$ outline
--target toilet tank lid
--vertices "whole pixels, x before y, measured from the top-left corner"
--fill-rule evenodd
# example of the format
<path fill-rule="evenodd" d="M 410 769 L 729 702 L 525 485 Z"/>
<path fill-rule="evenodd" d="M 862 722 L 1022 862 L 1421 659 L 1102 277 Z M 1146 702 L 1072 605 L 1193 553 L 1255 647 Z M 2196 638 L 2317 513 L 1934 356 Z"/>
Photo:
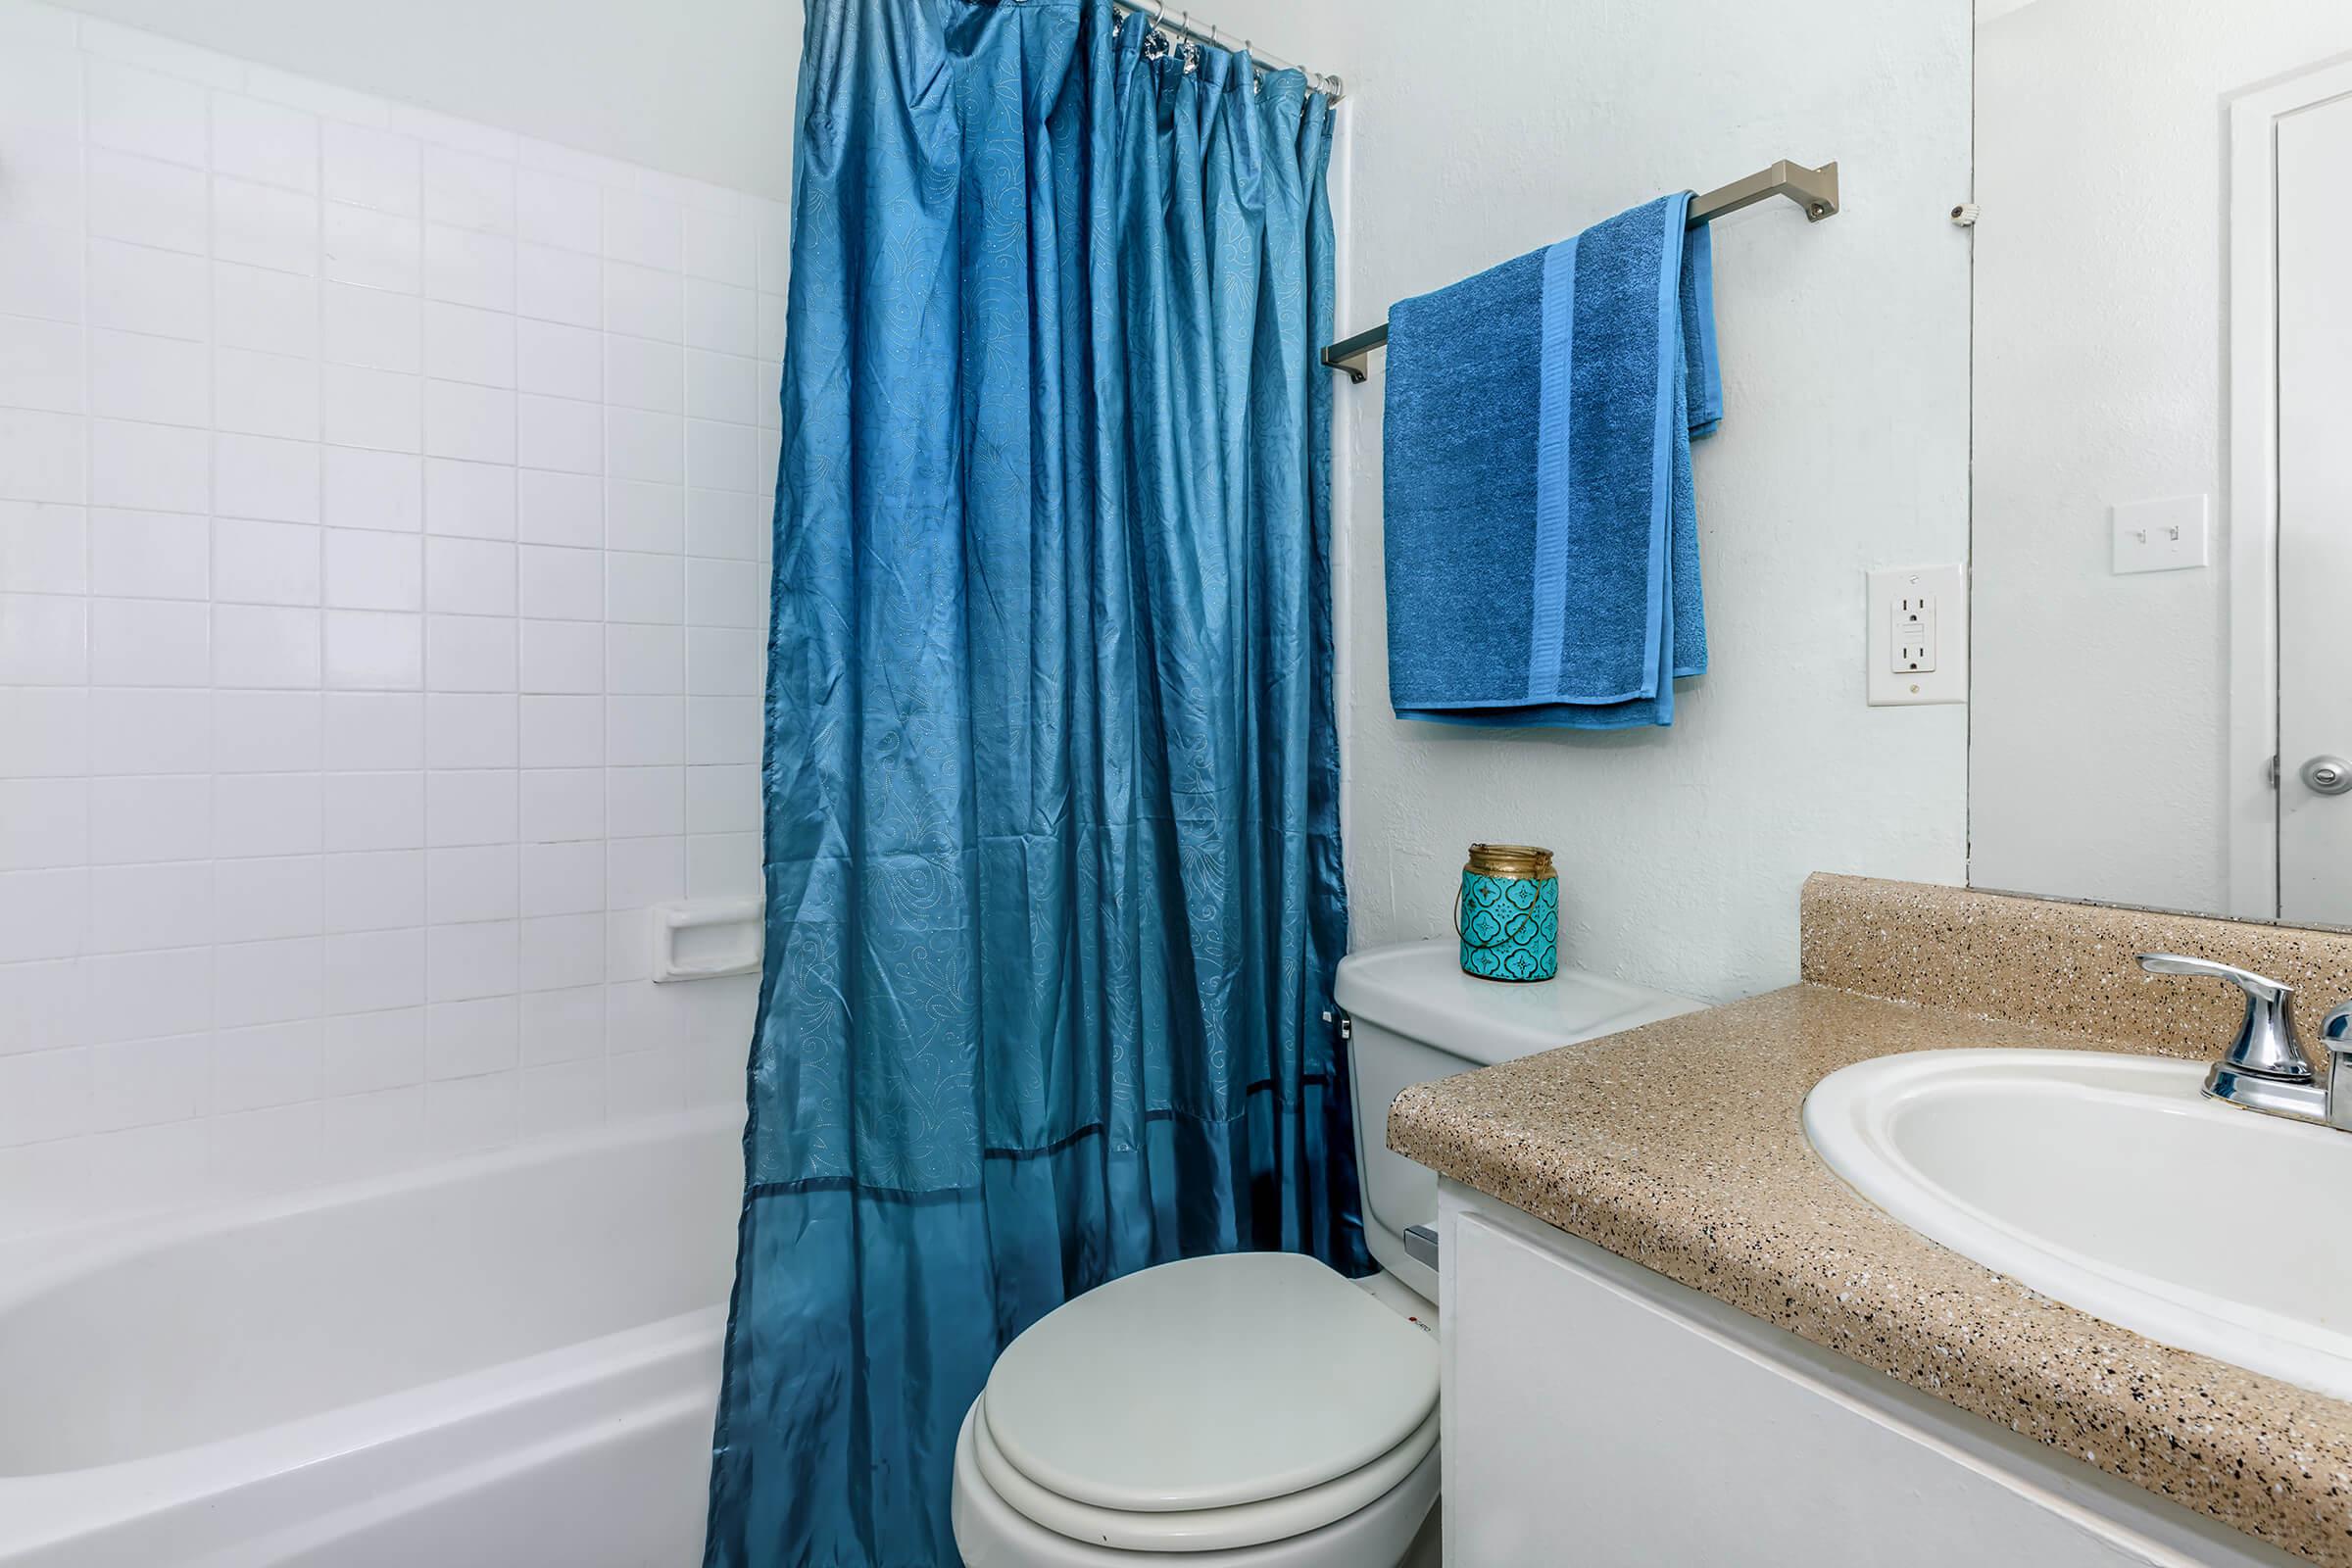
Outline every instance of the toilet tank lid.
<path fill-rule="evenodd" d="M 1450 941 L 1417 941 L 1368 949 L 1345 957 L 1337 972 L 1335 999 L 1354 1018 L 1419 1041 L 1475 1065 L 1489 1065 L 1699 1009 L 1708 1004 L 1593 973 L 1563 968 L 1552 981 L 1516 983 L 1482 980 L 1461 971 L 1456 944 Z"/>

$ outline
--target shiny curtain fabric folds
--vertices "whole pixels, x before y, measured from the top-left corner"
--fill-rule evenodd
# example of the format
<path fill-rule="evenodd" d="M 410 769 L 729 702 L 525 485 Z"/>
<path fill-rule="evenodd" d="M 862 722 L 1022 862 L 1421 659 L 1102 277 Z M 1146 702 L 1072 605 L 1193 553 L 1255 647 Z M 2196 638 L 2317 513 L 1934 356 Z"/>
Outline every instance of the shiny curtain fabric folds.
<path fill-rule="evenodd" d="M 956 1429 L 1002 1345 L 1059 1302 L 1113 1276 L 1185 1254 L 1293 1249 L 1364 1272 L 1344 1055 L 1324 1014 L 1345 938 L 1331 675 L 1328 374 L 1316 361 L 1331 318 L 1330 106 L 1294 72 L 1253 78 L 1245 57 L 1162 49 L 1140 16 L 1115 22 L 1108 0 L 810 0 L 802 70 L 765 762 L 766 971 L 750 1069 L 747 1190 L 715 1447 L 707 1563 L 734 1568 L 944 1568 L 956 1562 L 947 1510 Z"/>

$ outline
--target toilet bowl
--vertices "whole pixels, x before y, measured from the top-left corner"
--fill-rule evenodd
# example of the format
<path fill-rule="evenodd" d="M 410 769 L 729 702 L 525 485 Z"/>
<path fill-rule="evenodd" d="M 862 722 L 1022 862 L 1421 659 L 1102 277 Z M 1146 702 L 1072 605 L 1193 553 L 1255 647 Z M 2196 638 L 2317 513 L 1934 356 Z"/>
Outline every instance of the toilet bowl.
<path fill-rule="evenodd" d="M 1040 1321 L 1007 1348 L 965 1419 L 956 1451 L 954 1528 L 968 1568 L 1107 1568 L 1173 1553 L 1204 1568 L 1395 1568 L 1407 1563 L 1439 1490 L 1436 1343 L 1417 1298 L 1394 1292 L 1423 1312 L 1403 1311 L 1311 1258 L 1272 1252 L 1193 1258 L 1141 1271 L 1082 1296 Z"/>
<path fill-rule="evenodd" d="M 1452 943 L 1408 943 L 1357 953 L 1340 965 L 1336 995 L 1348 1016 L 1365 1240 L 1382 1273 L 1352 1282 L 1315 1259 L 1274 1252 L 1191 1258 L 1139 1271 L 1073 1298 L 1036 1322 L 1004 1351 L 959 1430 L 954 1468 L 953 1528 L 968 1568 L 1137 1568 L 1148 1559 L 1179 1559 L 1185 1568 L 1436 1568 L 1440 1477 L 1435 1244 L 1436 1176 L 1385 1149 L 1387 1107 L 1409 1085 L 1694 1010 L 1700 1003 L 1565 968 L 1552 982 L 1512 986 L 1463 975 Z"/>

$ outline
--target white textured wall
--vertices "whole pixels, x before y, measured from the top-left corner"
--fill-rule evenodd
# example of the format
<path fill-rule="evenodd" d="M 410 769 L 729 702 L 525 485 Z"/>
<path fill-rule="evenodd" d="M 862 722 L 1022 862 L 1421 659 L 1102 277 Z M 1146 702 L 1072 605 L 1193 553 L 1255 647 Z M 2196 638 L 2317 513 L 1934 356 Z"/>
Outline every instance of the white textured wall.
<path fill-rule="evenodd" d="M 778 200 L 790 199 L 793 105 L 802 29 L 800 0 L 61 0 L 70 7 L 265 65 Z"/>
<path fill-rule="evenodd" d="M 2227 98 L 2239 89 L 2352 49 L 2352 9 L 2298 0 L 2039 0 L 1981 27 L 1978 40 L 1975 482 L 1975 664 L 1970 880 L 1982 886 L 2212 911 L 2227 905 L 2224 840 L 2227 753 Z M 2212 495 L 2217 525 L 2206 570 L 2113 576 L 2109 509 L 2115 502 L 2197 492 Z"/>
<path fill-rule="evenodd" d="M 1721 184 L 1780 158 L 1841 162 L 1845 211 L 1817 226 L 1785 202 L 1734 216 L 1714 235 L 1727 418 L 1695 456 L 1713 671 L 1681 697 L 1672 730 L 1605 735 L 1485 732 L 1396 721 L 1389 708 L 1380 534 L 1382 377 L 1339 394 L 1346 516 L 1343 618 L 1348 867 L 1358 944 L 1446 934 L 1464 846 L 1473 839 L 1529 840 L 1553 847 L 1563 868 L 1567 961 L 1713 999 L 1750 992 L 1796 977 L 1796 889 L 1815 868 L 1954 882 L 1964 875 L 1965 709 L 1869 709 L 1863 702 L 1863 568 L 1961 561 L 1967 553 L 1967 240 L 1944 216 L 1969 188 L 1969 14 L 1966 0 L 1898 7 L 1848 0 L 1750 5 L 1686 0 L 1635 7 L 1463 6 L 1354 0 L 1341 29 L 1315 35 L 1349 80 L 1352 229 L 1344 245 L 1346 331 L 1376 321 L 1388 304 L 1525 252 L 1669 188 Z"/>
<path fill-rule="evenodd" d="M 648 905 L 758 891 L 760 713 L 785 256 L 779 205 L 276 73 L 62 11 L 0 0 L 0 1227 L 205 1186 L 291 1186 L 739 1094 L 756 986 L 750 978 L 653 987 Z"/>

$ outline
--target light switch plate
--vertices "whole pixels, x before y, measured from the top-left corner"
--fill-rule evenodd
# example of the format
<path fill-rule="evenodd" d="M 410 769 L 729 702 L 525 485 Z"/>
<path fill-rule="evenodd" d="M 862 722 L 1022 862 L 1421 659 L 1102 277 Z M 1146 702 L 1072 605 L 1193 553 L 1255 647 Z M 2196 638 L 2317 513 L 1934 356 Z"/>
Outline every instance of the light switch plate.
<path fill-rule="evenodd" d="M 1879 568 L 1867 572 L 1866 617 L 1867 702 L 1872 706 L 1904 706 L 1965 703 L 1967 695 L 1967 630 L 1966 574 L 1960 565 Z"/>
<path fill-rule="evenodd" d="M 2210 501 L 2205 493 L 2118 504 L 2112 508 L 2112 570 L 2117 574 L 2198 568 L 2207 565 L 2210 525 Z"/>

